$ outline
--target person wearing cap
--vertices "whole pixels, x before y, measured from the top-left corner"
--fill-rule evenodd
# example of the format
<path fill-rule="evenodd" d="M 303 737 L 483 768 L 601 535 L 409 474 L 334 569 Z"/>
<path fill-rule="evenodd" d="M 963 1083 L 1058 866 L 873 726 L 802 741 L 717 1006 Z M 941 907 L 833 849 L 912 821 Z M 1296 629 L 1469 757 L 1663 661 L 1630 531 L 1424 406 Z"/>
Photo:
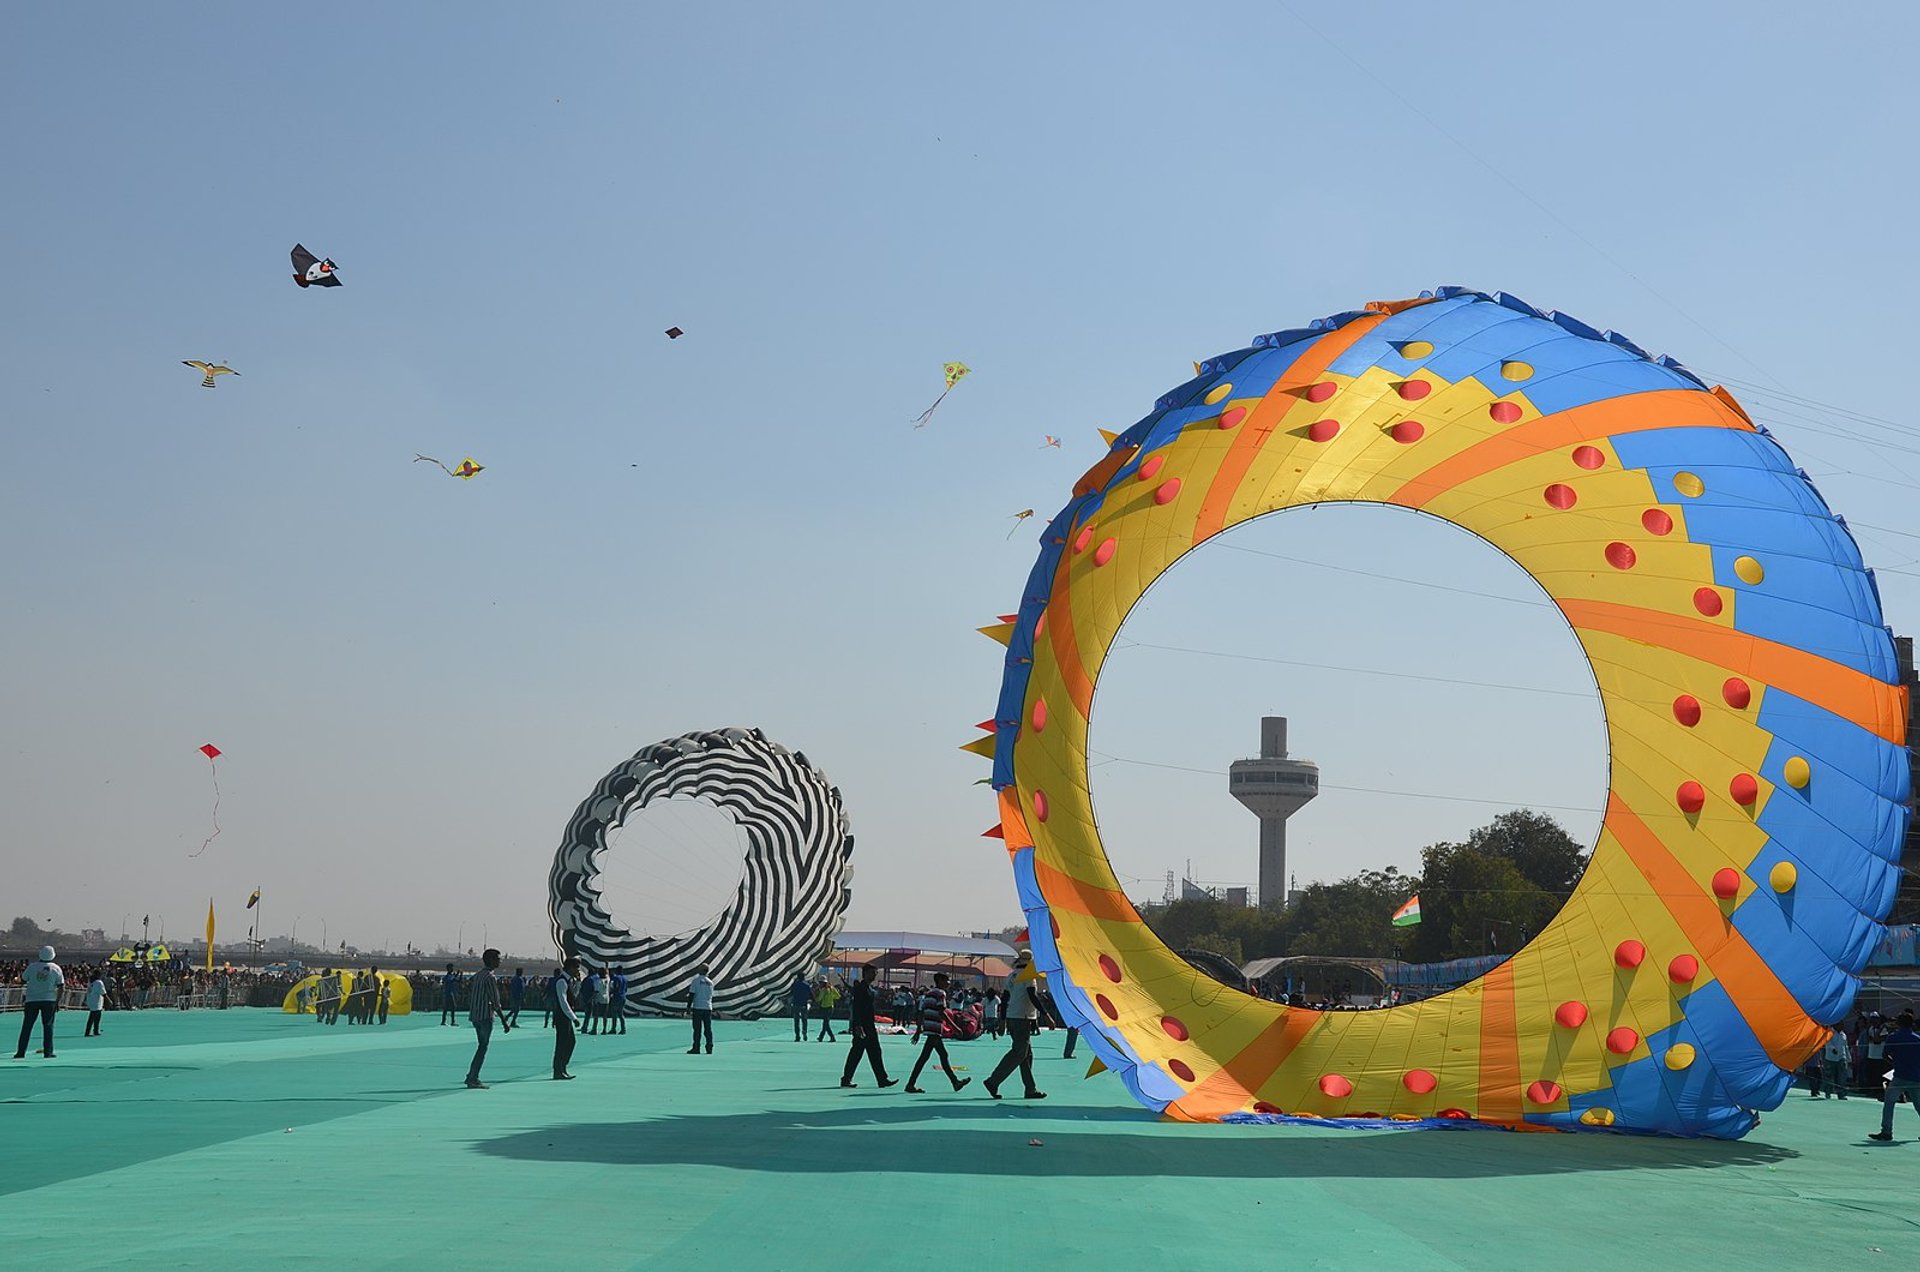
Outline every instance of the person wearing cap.
<path fill-rule="evenodd" d="M 1000 1099 L 999 1086 L 1018 1068 L 1024 1085 L 1026 1099 L 1045 1099 L 1046 1093 L 1038 1089 L 1033 1078 L 1031 1038 L 1037 1028 L 1040 1011 L 1038 998 L 1039 976 L 1033 967 L 1030 950 L 1021 950 L 1017 956 L 1007 986 L 1008 997 L 1004 1009 L 1007 1030 L 1011 1039 L 1009 1050 L 983 1085 L 990 1098 Z"/>
<path fill-rule="evenodd" d="M 48 1059 L 55 1056 L 53 1039 L 55 1014 L 58 1009 L 58 997 L 65 980 L 62 971 L 55 961 L 55 949 L 49 945 L 41 948 L 37 959 L 28 964 L 23 974 L 23 1019 L 15 1059 L 24 1059 L 35 1020 L 41 1021 L 43 1054 Z"/>
<path fill-rule="evenodd" d="M 1894 1029 L 1885 1035 L 1883 1042 L 1885 1058 L 1892 1066 L 1883 1101 L 1881 1130 L 1868 1137 L 1886 1143 L 1894 1138 L 1892 1130 L 1895 1110 L 1903 1095 L 1920 1114 L 1920 1033 L 1915 1032 L 1915 1016 L 1910 1009 L 1899 1014 Z"/>

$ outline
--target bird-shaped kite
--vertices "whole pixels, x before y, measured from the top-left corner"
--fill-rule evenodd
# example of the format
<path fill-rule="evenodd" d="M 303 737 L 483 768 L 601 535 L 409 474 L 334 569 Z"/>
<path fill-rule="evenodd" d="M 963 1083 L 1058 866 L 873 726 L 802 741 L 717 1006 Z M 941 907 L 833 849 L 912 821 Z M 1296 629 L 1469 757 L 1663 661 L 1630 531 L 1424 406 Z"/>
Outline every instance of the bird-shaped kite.
<path fill-rule="evenodd" d="M 343 285 L 335 272 L 336 267 L 330 259 L 317 258 L 300 244 L 296 243 L 290 253 L 296 284 L 303 289 L 316 285 L 324 287 L 337 287 Z"/>
<path fill-rule="evenodd" d="M 1010 540 L 1013 533 L 1018 529 L 1020 524 L 1034 515 L 1034 509 L 1029 508 L 1012 515 L 1016 525 L 1010 529 L 1006 537 Z"/>
<path fill-rule="evenodd" d="M 484 466 L 478 464 L 470 457 L 464 458 L 457 467 L 450 468 L 440 461 L 428 456 L 416 454 L 413 462 L 426 462 L 433 463 L 450 476 L 466 480 L 470 480 L 484 470 Z"/>
<path fill-rule="evenodd" d="M 240 374 L 232 368 L 222 364 L 211 364 L 206 362 L 193 360 L 183 360 L 183 364 L 194 368 L 203 372 L 202 388 L 215 389 L 215 377 L 222 374 Z"/>
<path fill-rule="evenodd" d="M 1044 440 L 1041 449 L 1049 448 L 1049 447 L 1057 449 L 1061 448 L 1061 439 L 1052 435 L 1043 435 Z"/>
<path fill-rule="evenodd" d="M 971 369 L 963 363 L 957 361 L 944 363 L 945 389 L 935 401 L 915 422 L 915 428 L 925 427 L 935 411 L 947 395 L 958 382 L 969 374 Z"/>

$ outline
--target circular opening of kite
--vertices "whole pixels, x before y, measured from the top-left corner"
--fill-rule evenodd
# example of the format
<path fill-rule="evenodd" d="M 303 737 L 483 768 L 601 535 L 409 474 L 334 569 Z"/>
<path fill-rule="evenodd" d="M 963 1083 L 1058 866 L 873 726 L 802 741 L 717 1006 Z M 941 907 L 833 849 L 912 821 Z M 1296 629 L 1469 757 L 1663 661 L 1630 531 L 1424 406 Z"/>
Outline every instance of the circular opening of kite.
<path fill-rule="evenodd" d="M 1087 746 L 1095 820 L 1117 876 L 1136 901 L 1158 901 L 1173 870 L 1175 896 L 1192 895 L 1183 880 L 1226 901 L 1244 886 L 1252 903 L 1262 905 L 1260 824 L 1229 790 L 1228 764 L 1261 755 L 1261 717 L 1285 717 L 1288 756 L 1317 765 L 1317 795 L 1287 822 L 1284 874 L 1298 890 L 1392 867 L 1417 875 L 1426 846 L 1460 842 L 1504 812 L 1524 808 L 1550 816 L 1586 854 L 1597 840 L 1608 781 L 1605 722 L 1590 668 L 1568 624 L 1537 583 L 1497 547 L 1435 517 L 1377 505 L 1333 504 L 1270 514 L 1218 535 L 1163 574 L 1122 623 L 1095 693 Z M 1388 927 L 1385 913 L 1365 948 L 1319 949 L 1326 954 L 1389 956 L 1416 934 Z M 1521 934 L 1496 917 L 1463 954 L 1511 948 Z M 1447 921 L 1447 900 L 1423 897 L 1429 921 Z M 1241 949 L 1242 962 L 1273 951 Z"/>
<path fill-rule="evenodd" d="M 608 828 L 606 849 L 599 855 L 601 900 L 608 914 L 637 936 L 674 936 L 708 925 L 737 899 L 745 870 L 748 845 L 744 830 L 730 811 L 695 797 L 674 797 L 631 808 L 620 825 Z"/>

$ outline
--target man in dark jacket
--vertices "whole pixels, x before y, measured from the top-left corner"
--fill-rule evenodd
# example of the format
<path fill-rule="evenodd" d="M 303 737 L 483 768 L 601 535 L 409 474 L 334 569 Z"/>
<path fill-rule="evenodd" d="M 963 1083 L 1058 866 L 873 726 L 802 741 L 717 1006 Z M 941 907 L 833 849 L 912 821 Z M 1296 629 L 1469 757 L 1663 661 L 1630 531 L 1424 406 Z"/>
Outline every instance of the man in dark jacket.
<path fill-rule="evenodd" d="M 873 984 L 877 969 L 870 963 L 862 968 L 860 980 L 852 986 L 849 995 L 849 1032 L 851 1044 L 840 1085 L 849 1089 L 857 1084 L 852 1080 L 863 1053 L 868 1060 L 878 1085 L 883 1088 L 895 1085 L 898 1081 L 887 1078 L 878 1039 L 873 992 Z"/>

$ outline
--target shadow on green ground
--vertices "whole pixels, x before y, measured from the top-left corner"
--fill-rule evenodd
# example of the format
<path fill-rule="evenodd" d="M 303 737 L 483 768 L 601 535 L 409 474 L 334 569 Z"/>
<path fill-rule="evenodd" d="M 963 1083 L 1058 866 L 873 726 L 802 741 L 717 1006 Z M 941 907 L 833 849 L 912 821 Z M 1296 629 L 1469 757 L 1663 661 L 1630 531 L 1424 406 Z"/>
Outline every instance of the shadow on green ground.
<path fill-rule="evenodd" d="M 1112 1129 L 1114 1122 L 1140 1120 L 1109 1109 L 1050 1108 L 1049 1114 L 1106 1125 L 1081 1129 L 1069 1121 L 1032 1119 L 1012 1110 L 926 1106 L 798 1112 L 773 1111 L 562 1125 L 474 1142 L 476 1152 L 532 1162 L 584 1162 L 615 1166 L 708 1166 L 781 1174 L 900 1172 L 1061 1177 L 1183 1176 L 1221 1178 L 1330 1177 L 1472 1179 L 1654 1169 L 1688 1170 L 1775 1164 L 1800 1156 L 1792 1150 L 1750 1142 L 1520 1134 L 1495 1131 L 1314 1132 L 1173 1134 Z M 873 1134 L 906 1127 L 912 1135 Z M 942 1126 L 942 1122 L 965 1118 L 967 1126 Z"/>

